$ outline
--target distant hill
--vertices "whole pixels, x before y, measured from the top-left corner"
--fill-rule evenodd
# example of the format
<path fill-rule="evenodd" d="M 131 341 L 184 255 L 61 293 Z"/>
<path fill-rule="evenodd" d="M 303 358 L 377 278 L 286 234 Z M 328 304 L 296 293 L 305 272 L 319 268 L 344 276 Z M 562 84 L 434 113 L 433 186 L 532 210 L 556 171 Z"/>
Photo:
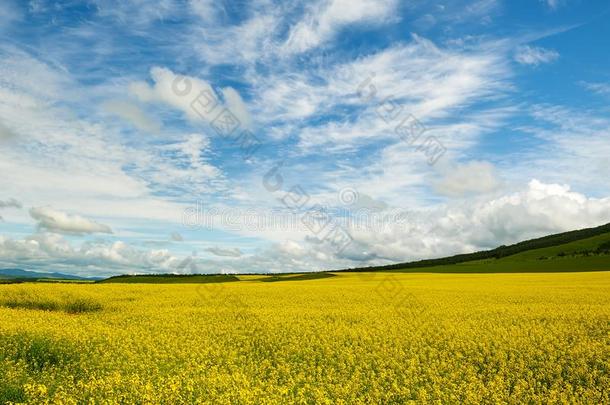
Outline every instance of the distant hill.
<path fill-rule="evenodd" d="M 0 279 L 21 279 L 25 280 L 34 279 L 50 279 L 73 280 L 95 280 L 98 278 L 90 278 L 71 275 L 54 272 L 40 272 L 13 268 L 7 269 L 0 269 Z"/>
<path fill-rule="evenodd" d="M 392 271 L 403 271 L 448 272 L 533 272 L 610 270 L 610 223 L 602 226 L 555 234 L 489 250 L 435 259 L 431 259 L 381 266 L 376 266 L 341 270 L 349 272 Z"/>

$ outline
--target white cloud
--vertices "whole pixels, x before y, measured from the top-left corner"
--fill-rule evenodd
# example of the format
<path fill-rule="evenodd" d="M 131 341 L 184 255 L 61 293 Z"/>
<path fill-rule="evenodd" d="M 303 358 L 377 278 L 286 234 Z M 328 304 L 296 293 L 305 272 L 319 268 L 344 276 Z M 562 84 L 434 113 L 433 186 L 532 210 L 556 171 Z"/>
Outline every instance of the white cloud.
<path fill-rule="evenodd" d="M 518 63 L 526 65 L 532 65 L 536 66 L 540 64 L 543 64 L 552 62 L 559 58 L 559 53 L 553 50 L 540 47 L 535 47 L 526 45 L 518 48 L 515 53 L 515 59 Z"/>
<path fill-rule="evenodd" d="M 223 89 L 224 98 L 220 98 L 208 82 L 195 77 L 177 75 L 169 69 L 158 67 L 153 67 L 150 73 L 154 82 L 152 86 L 144 82 L 135 82 L 130 85 L 130 92 L 144 102 L 161 102 L 180 110 L 192 121 L 199 121 L 210 122 L 215 119 L 223 108 L 228 108 L 243 125 L 247 125 L 252 121 L 246 107 L 238 92 L 230 87 Z M 222 104 L 224 99 L 226 105 Z"/>
<path fill-rule="evenodd" d="M 340 252 L 327 240 L 320 240 L 311 236 L 299 241 L 289 239 L 246 258 L 238 248 L 205 248 L 207 252 L 229 259 L 223 261 L 195 258 L 195 270 L 203 269 L 207 272 L 275 272 L 306 271 L 369 265 L 436 257 L 490 248 L 552 233 L 599 225 L 610 221 L 610 198 L 596 199 L 571 191 L 567 185 L 543 183 L 533 179 L 524 190 L 495 197 L 489 197 L 428 209 L 406 212 L 399 221 L 390 217 L 381 228 L 370 229 L 359 227 L 348 228 L 353 241 L 346 249 Z M 85 243 L 79 248 L 74 247 L 57 234 L 44 232 L 22 240 L 15 240 L 0 236 L 0 263 L 18 265 L 47 265 L 57 263 L 69 270 L 88 269 L 101 269 L 110 272 L 156 271 L 183 272 L 193 270 L 179 266 L 182 261 L 165 250 L 140 251 L 122 241 Z"/>
<path fill-rule="evenodd" d="M 496 98 L 509 88 L 507 81 L 510 73 L 501 47 L 489 44 L 467 52 L 439 47 L 430 41 L 414 35 L 412 41 L 406 44 L 398 44 L 372 54 L 344 63 L 340 63 L 308 73 L 297 73 L 277 74 L 263 80 L 257 88 L 253 105 L 254 113 L 259 123 L 266 127 L 279 125 L 298 134 L 301 148 L 308 151 L 321 146 L 330 151 L 349 149 L 367 142 L 395 139 L 394 129 L 398 122 L 386 122 L 377 112 L 382 101 L 390 98 L 396 104 L 399 117 L 413 115 L 423 122 L 434 125 L 431 121 L 450 118 L 455 111 L 486 100 Z M 332 115 L 332 120 L 325 119 L 316 124 L 304 120 Z M 347 111 L 346 116 L 336 116 L 338 111 Z M 295 124 L 300 129 L 296 130 L 285 124 Z"/>
<path fill-rule="evenodd" d="M 462 164 L 449 165 L 443 169 L 443 176 L 434 185 L 435 190 L 441 194 L 451 196 L 461 196 L 485 193 L 493 191 L 500 185 L 495 168 L 491 163 L 482 161 L 473 161 Z"/>
<path fill-rule="evenodd" d="M 277 46 L 274 42 L 273 36 L 279 24 L 278 10 L 272 6 L 262 11 L 254 13 L 252 17 L 236 25 L 225 25 L 195 28 L 191 35 L 194 48 L 201 60 L 209 65 L 232 64 L 247 66 L 254 65 L 258 60 L 267 62 L 269 57 L 277 55 Z"/>
<path fill-rule="evenodd" d="M 498 197 L 482 199 L 425 210 L 411 212 L 404 223 L 392 223 L 382 232 L 371 232 L 365 229 L 357 229 L 352 232 L 354 242 L 341 256 L 385 259 L 389 261 L 401 261 L 442 256 L 490 248 L 503 244 L 508 244 L 553 233 L 599 225 L 610 222 L 610 198 L 601 199 L 589 198 L 582 194 L 571 191 L 568 186 L 555 184 L 546 184 L 533 179 L 525 190 Z"/>
<path fill-rule="evenodd" d="M 133 103 L 117 100 L 113 100 L 102 103 L 102 109 L 110 113 L 120 117 L 129 122 L 138 129 L 155 133 L 160 131 L 161 127 L 161 123 L 156 119 L 146 114 L 143 110 Z"/>
<path fill-rule="evenodd" d="M 241 257 L 242 253 L 240 249 L 238 248 L 225 248 L 214 246 L 216 247 L 210 247 L 205 249 L 205 252 L 206 251 L 213 254 L 213 255 L 226 257 Z"/>
<path fill-rule="evenodd" d="M 54 209 L 50 207 L 32 207 L 29 212 L 31 217 L 36 220 L 39 228 L 54 232 L 73 234 L 112 233 L 111 227 L 101 224 L 78 215 L 71 215 Z"/>
<path fill-rule="evenodd" d="M 311 9 L 300 22 L 293 26 L 284 47 L 287 52 L 296 53 L 304 52 L 316 47 L 331 39 L 345 26 L 358 23 L 383 24 L 396 20 L 394 12 L 398 3 L 394 0 L 331 0 L 329 1 L 321 1 L 311 6 Z"/>
<path fill-rule="evenodd" d="M 177 141 L 154 147 L 149 158 L 140 162 L 134 162 L 134 170 L 148 185 L 152 189 L 159 189 L 167 193 L 171 191 L 178 196 L 191 195 L 208 195 L 218 191 L 227 189 L 225 176 L 217 167 L 207 161 L 211 153 L 209 138 L 205 135 L 197 133 L 183 136 Z"/>
<path fill-rule="evenodd" d="M 142 272 L 178 272 L 180 260 L 169 253 L 166 249 L 150 250 L 140 250 L 122 241 L 106 242 L 86 242 L 78 246 L 74 246 L 59 234 L 47 232 L 32 235 L 23 239 L 12 239 L 0 235 L 0 265 L 47 270 L 51 268 L 67 273 L 94 276 Z"/>
<path fill-rule="evenodd" d="M 232 262 L 200 261 L 207 271 L 242 272 L 290 272 L 334 269 L 391 263 L 444 256 L 492 248 L 554 233 L 595 226 L 610 222 L 610 198 L 595 199 L 573 191 L 566 185 L 544 183 L 533 179 L 525 188 L 519 191 L 502 195 L 488 195 L 466 201 L 462 200 L 446 205 L 412 210 L 394 211 L 387 215 L 378 216 L 382 222 L 349 222 L 336 218 L 349 232 L 353 240 L 344 250 L 338 252 L 337 247 L 330 239 L 319 239 L 310 233 L 300 240 L 287 239 L 257 253 Z"/>
<path fill-rule="evenodd" d="M 209 24 L 215 21 L 218 16 L 220 4 L 213 0 L 189 0 L 189 6 L 192 12 L 196 14 L 202 21 Z"/>
<path fill-rule="evenodd" d="M 535 177 L 548 182 L 566 183 L 574 185 L 582 192 L 593 193 L 598 196 L 603 196 L 607 186 L 606 178 L 610 177 L 610 142 L 610 120 L 602 114 L 598 115 L 591 111 L 586 111 L 553 105 L 534 105 L 528 107 L 528 112 L 534 120 L 533 124 L 516 128 L 525 135 L 536 140 L 532 147 L 521 151 L 505 164 L 504 174 L 518 181 L 528 177 Z"/>
<path fill-rule="evenodd" d="M 250 128 L 252 124 L 252 120 L 247 106 L 237 91 L 231 87 L 227 87 L 222 89 L 222 93 L 227 107 L 240 121 L 240 125 L 245 128 Z"/>

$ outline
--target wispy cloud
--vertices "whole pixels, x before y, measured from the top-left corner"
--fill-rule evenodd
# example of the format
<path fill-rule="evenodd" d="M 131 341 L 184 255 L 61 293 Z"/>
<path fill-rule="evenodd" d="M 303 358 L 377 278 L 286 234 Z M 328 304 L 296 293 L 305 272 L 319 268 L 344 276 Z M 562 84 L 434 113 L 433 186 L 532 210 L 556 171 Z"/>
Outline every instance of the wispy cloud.
<path fill-rule="evenodd" d="M 536 47 L 525 45 L 518 48 L 515 53 L 515 59 L 518 63 L 526 65 L 532 65 L 536 66 L 542 64 L 553 62 L 559 58 L 559 54 L 557 51 L 540 47 Z"/>
<path fill-rule="evenodd" d="M 605 82 L 598 83 L 582 81 L 578 83 L 586 89 L 597 94 L 607 96 L 605 95 L 610 95 L 610 83 L 603 83 Z"/>
<path fill-rule="evenodd" d="M 333 0 L 329 1 L 321 1 L 311 4 L 303 19 L 293 26 L 282 49 L 289 53 L 297 53 L 304 52 L 317 47 L 334 37 L 342 28 L 351 24 L 365 23 L 372 24 L 386 24 L 393 21 L 398 21 L 396 10 L 398 2 L 394 0 L 384 0 L 380 1 L 370 0 Z"/>

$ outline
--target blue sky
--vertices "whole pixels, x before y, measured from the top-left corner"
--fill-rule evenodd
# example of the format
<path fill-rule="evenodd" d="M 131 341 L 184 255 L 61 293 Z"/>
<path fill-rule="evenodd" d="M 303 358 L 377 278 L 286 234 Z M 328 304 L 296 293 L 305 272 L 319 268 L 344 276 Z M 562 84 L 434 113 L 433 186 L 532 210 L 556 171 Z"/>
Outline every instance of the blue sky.
<path fill-rule="evenodd" d="M 264 272 L 307 271 L 382 264 L 473 251 L 551 233 L 610 222 L 610 107 L 610 3 L 601 1 L 459 1 L 333 0 L 306 2 L 178 0 L 146 1 L 0 1 L 0 266 L 93 275 L 144 272 Z"/>

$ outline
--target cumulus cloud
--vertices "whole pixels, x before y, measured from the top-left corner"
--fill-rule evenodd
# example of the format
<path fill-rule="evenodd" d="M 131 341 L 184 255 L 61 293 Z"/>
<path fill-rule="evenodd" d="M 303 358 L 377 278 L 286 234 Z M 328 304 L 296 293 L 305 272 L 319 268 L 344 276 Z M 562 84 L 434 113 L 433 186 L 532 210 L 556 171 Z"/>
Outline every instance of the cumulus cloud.
<path fill-rule="evenodd" d="M 140 250 L 122 241 L 105 242 L 101 241 L 93 242 L 86 242 L 78 246 L 72 244 L 59 234 L 51 232 L 41 232 L 22 239 L 12 239 L 0 235 L 0 264 L 7 266 L 24 266 L 46 270 L 51 267 L 67 273 L 86 275 L 107 275 L 124 273 L 161 272 L 179 272 L 179 259 L 169 253 L 167 249 L 145 250 Z"/>
<path fill-rule="evenodd" d="M 342 248 L 334 240 L 323 235 L 310 236 L 300 241 L 288 241 L 275 245 L 272 249 L 247 258 L 247 263 L 236 262 L 233 266 L 238 272 L 240 267 L 265 271 L 301 271 L 343 268 L 385 264 L 428 258 L 434 258 L 492 248 L 554 233 L 595 226 L 610 222 L 610 198 L 597 199 L 572 191 L 568 185 L 544 183 L 533 179 L 524 189 L 499 196 L 488 195 L 466 201 L 461 201 L 429 209 L 421 209 L 403 213 L 400 217 L 393 215 L 387 216 L 383 221 L 359 226 L 337 218 L 335 222 L 349 233 L 351 241 Z M 216 266 L 208 264 L 208 269 Z"/>
<path fill-rule="evenodd" d="M 508 244 L 548 234 L 604 224 L 610 222 L 610 198 L 599 199 L 591 198 L 571 190 L 569 186 L 557 184 L 546 184 L 533 179 L 524 190 L 500 197 L 481 199 L 442 207 L 424 211 L 418 211 L 408 216 L 408 220 L 399 224 L 388 224 L 387 228 L 374 233 L 360 228 L 351 232 L 355 242 L 339 256 L 345 258 L 354 258 L 360 255 L 366 260 L 370 257 L 383 258 L 389 261 L 400 261 L 441 256 L 490 248 L 503 244 Z"/>
<path fill-rule="evenodd" d="M 50 207 L 32 207 L 29 212 L 31 217 L 36 220 L 39 228 L 54 232 L 74 234 L 112 233 L 111 227 L 101 224 L 78 215 L 71 215 L 54 209 Z"/>
<path fill-rule="evenodd" d="M 479 194 L 492 191 L 499 186 L 499 182 L 495 168 L 491 163 L 482 161 L 472 161 L 462 164 L 453 165 L 444 169 L 443 177 L 435 183 L 434 188 L 438 193 L 449 196 L 462 196 L 472 194 Z"/>
<path fill-rule="evenodd" d="M 143 102 L 157 102 L 164 103 L 183 112 L 192 121 L 199 121 L 210 122 L 217 118 L 220 112 L 226 107 L 239 121 L 241 125 L 247 125 L 252 121 L 245 105 L 238 92 L 230 87 L 223 89 L 221 98 L 208 82 L 195 77 L 177 75 L 169 69 L 160 67 L 153 67 L 150 72 L 154 84 L 152 86 L 142 81 L 131 83 L 128 90 Z"/>
<path fill-rule="evenodd" d="M 205 251 L 206 251 L 213 254 L 213 255 L 226 257 L 241 257 L 242 253 L 240 249 L 238 248 L 230 248 L 214 247 L 210 247 L 205 249 Z"/>
<path fill-rule="evenodd" d="M 573 191 L 566 185 L 544 183 L 533 179 L 524 189 L 498 197 L 487 197 L 431 209 L 414 211 L 398 220 L 390 217 L 380 229 L 357 228 L 344 224 L 353 240 L 343 249 L 337 249 L 337 244 L 332 239 L 311 236 L 301 240 L 288 240 L 246 257 L 239 248 L 211 247 L 204 250 L 217 257 L 212 259 L 193 257 L 181 260 L 165 249 L 143 251 L 121 241 L 107 242 L 87 242 L 78 247 L 72 245 L 57 233 L 45 232 L 20 240 L 0 236 L 0 264 L 17 266 L 23 264 L 44 266 L 61 265 L 62 270 L 99 269 L 105 273 L 162 271 L 184 273 L 201 271 L 230 273 L 241 272 L 293 272 L 343 268 L 391 263 L 456 254 L 491 248 L 553 233 L 610 223 L 610 198 L 592 198 Z"/>
<path fill-rule="evenodd" d="M 535 47 L 526 45 L 518 48 L 515 53 L 514 57 L 517 62 L 521 64 L 528 65 L 532 65 L 536 66 L 538 65 L 552 62 L 559 58 L 559 53 L 553 50 L 547 49 L 540 47 Z"/>

